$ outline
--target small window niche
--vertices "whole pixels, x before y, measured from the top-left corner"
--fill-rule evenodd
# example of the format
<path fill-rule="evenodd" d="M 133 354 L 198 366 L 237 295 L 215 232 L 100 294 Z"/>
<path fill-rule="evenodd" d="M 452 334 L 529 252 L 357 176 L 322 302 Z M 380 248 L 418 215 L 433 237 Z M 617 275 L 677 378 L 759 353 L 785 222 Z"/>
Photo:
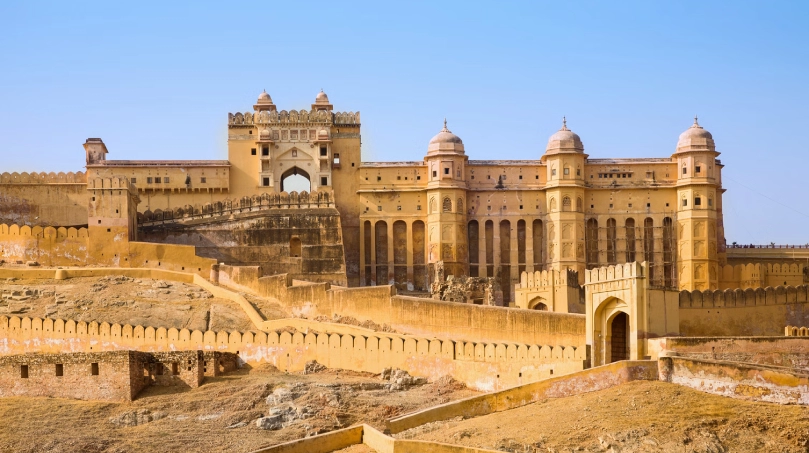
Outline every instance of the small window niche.
<path fill-rule="evenodd" d="M 328 153 L 327 147 L 325 146 L 321 146 L 320 149 L 320 156 L 323 157 L 327 157 Z"/>
<path fill-rule="evenodd" d="M 58 377 L 62 377 L 63 375 L 63 364 L 56 364 L 55 367 L 55 375 Z"/>
<path fill-rule="evenodd" d="M 323 186 L 328 186 L 328 178 L 326 177 L 321 177 L 320 185 Z"/>
<path fill-rule="evenodd" d="M 294 235 L 290 240 L 290 257 L 301 257 L 301 252 L 302 246 L 300 238 Z"/>
<path fill-rule="evenodd" d="M 262 156 L 269 156 L 269 148 L 268 146 L 264 146 L 263 148 L 262 146 Z M 294 158 L 296 154 L 293 150 L 293 156 Z"/>
<path fill-rule="evenodd" d="M 177 363 L 172 363 L 172 375 L 176 376 L 180 374 L 179 369 L 179 364 Z"/>
<path fill-rule="evenodd" d="M 29 365 L 21 365 L 20 368 L 20 377 L 24 379 L 26 379 L 29 377 L 28 366 Z"/>
<path fill-rule="evenodd" d="M 694 202 L 694 206 L 701 206 L 701 197 L 695 197 Z"/>
<path fill-rule="evenodd" d="M 95 376 L 99 375 L 99 364 L 97 363 L 91 363 L 91 375 Z"/>

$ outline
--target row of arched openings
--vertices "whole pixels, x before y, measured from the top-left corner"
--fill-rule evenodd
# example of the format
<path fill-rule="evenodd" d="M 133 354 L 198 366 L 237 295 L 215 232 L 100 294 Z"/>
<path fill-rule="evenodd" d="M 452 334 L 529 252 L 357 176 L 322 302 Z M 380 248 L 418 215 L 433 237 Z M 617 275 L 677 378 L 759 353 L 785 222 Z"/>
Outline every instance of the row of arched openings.
<path fill-rule="evenodd" d="M 651 278 L 658 284 L 669 287 L 675 284 L 674 265 L 675 238 L 673 221 L 669 216 L 663 219 L 662 227 L 655 227 L 654 218 L 648 217 L 643 220 L 643 227 L 639 230 L 636 226 L 635 218 L 627 218 L 622 227 L 618 226 L 616 219 L 608 218 L 602 235 L 597 218 L 591 218 L 586 221 L 585 236 L 585 253 L 586 265 L 588 269 L 627 262 L 644 261 L 649 262 Z M 639 245 L 643 246 L 639 256 L 638 249 Z M 607 252 L 602 256 L 601 251 Z"/>
<path fill-rule="evenodd" d="M 456 202 L 456 208 L 457 209 L 453 210 L 453 203 L 450 197 L 444 197 L 442 203 L 442 212 L 451 212 L 464 213 L 464 203 L 462 198 L 458 198 Z M 431 198 L 429 205 L 429 213 L 437 213 L 437 203 L 435 198 Z"/>

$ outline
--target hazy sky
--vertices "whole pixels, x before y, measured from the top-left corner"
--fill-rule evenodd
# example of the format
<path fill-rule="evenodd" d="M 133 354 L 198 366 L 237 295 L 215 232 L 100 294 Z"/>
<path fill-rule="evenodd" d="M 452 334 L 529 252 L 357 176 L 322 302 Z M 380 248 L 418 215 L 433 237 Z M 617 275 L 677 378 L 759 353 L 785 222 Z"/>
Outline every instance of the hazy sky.
<path fill-rule="evenodd" d="M 363 160 L 422 160 L 429 140 L 439 130 L 446 115 L 451 130 L 463 138 L 470 159 L 538 159 L 564 114 L 592 157 L 668 157 L 674 150 L 678 135 L 690 125 L 695 114 L 715 138 L 724 167 L 726 237 L 729 243 L 809 243 L 808 159 L 809 149 L 809 2 L 691 2 L 679 1 L 561 2 L 261 2 L 22 2 L 3 0 L 0 13 L 0 171 L 78 171 L 85 165 L 82 144 L 87 137 L 101 137 L 110 149 L 109 159 L 226 159 L 226 113 L 250 110 L 258 94 L 266 88 L 280 109 L 308 108 L 322 87 L 338 110 L 362 111 Z"/>

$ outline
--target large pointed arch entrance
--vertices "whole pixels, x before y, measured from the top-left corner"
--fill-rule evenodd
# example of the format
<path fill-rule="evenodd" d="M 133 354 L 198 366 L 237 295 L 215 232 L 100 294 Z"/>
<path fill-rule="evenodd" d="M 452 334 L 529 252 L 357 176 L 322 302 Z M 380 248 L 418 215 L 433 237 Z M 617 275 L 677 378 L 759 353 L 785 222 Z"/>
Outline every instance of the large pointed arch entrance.
<path fill-rule="evenodd" d="M 280 188 L 282 192 L 292 192 L 294 191 L 299 193 L 304 191 L 311 192 L 311 182 L 310 175 L 305 171 L 296 166 L 295 166 L 282 173 L 280 180 Z"/>

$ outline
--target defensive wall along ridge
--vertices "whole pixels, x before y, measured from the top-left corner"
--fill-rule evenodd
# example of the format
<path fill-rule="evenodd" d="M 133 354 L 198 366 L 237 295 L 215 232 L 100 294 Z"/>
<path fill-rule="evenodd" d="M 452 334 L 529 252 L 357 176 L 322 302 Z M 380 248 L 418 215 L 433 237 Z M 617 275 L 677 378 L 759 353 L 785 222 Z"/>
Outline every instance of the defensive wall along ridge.
<path fill-rule="evenodd" d="M 87 178 L 85 172 L 57 172 L 59 173 L 51 172 L 47 173 L 43 172 L 19 172 L 4 172 L 0 174 L 0 184 L 86 184 Z"/>
<path fill-rule="evenodd" d="M 378 324 L 386 324 L 396 331 L 407 334 L 460 341 L 503 342 L 544 345 L 566 345 L 584 349 L 585 328 L 584 315 L 465 304 L 397 295 L 395 287 L 387 285 L 371 287 L 348 288 L 293 280 L 286 274 L 262 277 L 259 267 L 218 265 L 213 268 L 211 277 L 213 281 L 229 288 L 279 300 L 286 308 L 297 316 L 311 318 L 336 315 L 353 317 L 361 321 L 372 321 Z"/>
<path fill-rule="evenodd" d="M 130 241 L 118 235 L 108 238 L 100 238 L 93 241 L 87 228 L 74 228 L 0 224 L 0 259 L 7 261 L 35 261 L 48 266 L 90 266 L 94 265 L 120 267 L 128 266 L 134 268 L 154 268 L 181 271 L 192 271 L 202 275 L 208 275 L 211 265 L 215 264 L 216 260 L 197 256 L 195 246 Z M 92 246 L 95 242 L 97 249 Z"/>
<path fill-rule="evenodd" d="M 214 285 L 195 274 L 147 269 L 98 269 L 0 269 L 0 278 L 66 278 L 84 276 L 125 275 L 137 278 L 159 278 L 199 284 L 219 297 L 228 298 L 239 303 L 257 327 L 257 332 L 205 331 L 134 325 L 127 325 L 44 318 L 0 317 L 0 354 L 17 354 L 35 352 L 91 352 L 128 349 L 151 352 L 182 350 L 222 351 L 236 353 L 246 364 L 268 362 L 283 370 L 302 371 L 307 361 L 315 360 L 328 367 L 378 373 L 389 367 L 397 367 L 432 380 L 448 374 L 476 390 L 492 390 L 583 369 L 586 358 L 586 348 L 561 344 L 528 344 L 510 341 L 491 342 L 444 339 L 414 335 L 376 332 L 353 326 L 302 319 L 288 319 L 264 321 L 248 301 L 238 294 Z"/>

